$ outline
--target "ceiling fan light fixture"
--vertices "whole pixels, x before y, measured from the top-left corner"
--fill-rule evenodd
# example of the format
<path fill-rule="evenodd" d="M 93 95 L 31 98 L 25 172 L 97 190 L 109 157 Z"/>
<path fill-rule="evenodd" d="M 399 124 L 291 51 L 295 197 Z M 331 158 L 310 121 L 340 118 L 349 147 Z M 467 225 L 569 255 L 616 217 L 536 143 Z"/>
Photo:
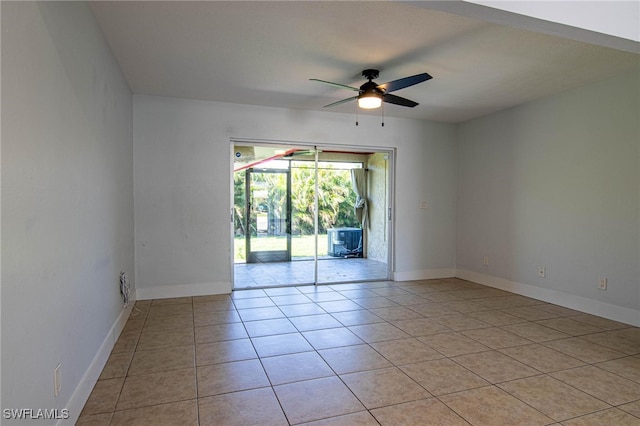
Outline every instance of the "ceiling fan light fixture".
<path fill-rule="evenodd" d="M 360 108 L 367 109 L 375 109 L 380 107 L 382 103 L 382 97 L 379 93 L 371 92 L 369 93 L 365 93 L 358 97 L 358 104 Z"/>

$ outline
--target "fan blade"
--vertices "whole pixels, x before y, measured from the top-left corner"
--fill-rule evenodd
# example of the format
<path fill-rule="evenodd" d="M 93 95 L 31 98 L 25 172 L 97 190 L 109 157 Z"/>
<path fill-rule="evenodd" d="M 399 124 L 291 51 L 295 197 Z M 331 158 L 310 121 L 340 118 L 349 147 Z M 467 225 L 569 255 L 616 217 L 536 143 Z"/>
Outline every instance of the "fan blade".
<path fill-rule="evenodd" d="M 355 91 L 359 91 L 361 89 L 337 83 L 326 81 L 318 79 L 309 79 L 312 81 L 316 81 L 327 84 L 339 87 L 344 88 Z"/>
<path fill-rule="evenodd" d="M 395 91 L 417 84 L 428 80 L 433 77 L 427 73 L 424 73 L 388 82 L 377 86 L 377 88 L 383 90 L 387 93 Z"/>
<path fill-rule="evenodd" d="M 405 98 L 390 94 L 386 94 L 384 95 L 383 96 L 383 101 L 389 103 L 407 107 L 412 107 L 412 108 L 418 105 L 418 103 Z"/>
<path fill-rule="evenodd" d="M 324 106 L 323 108 L 331 107 L 334 106 L 354 100 L 358 98 L 358 96 L 354 96 L 354 97 L 349 98 L 338 101 Z"/>

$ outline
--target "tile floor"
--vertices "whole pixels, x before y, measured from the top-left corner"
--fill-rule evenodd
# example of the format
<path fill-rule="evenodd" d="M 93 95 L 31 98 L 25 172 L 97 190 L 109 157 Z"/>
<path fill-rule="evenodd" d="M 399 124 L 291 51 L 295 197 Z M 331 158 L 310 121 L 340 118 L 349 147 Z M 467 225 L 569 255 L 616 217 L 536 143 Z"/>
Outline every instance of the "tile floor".
<path fill-rule="evenodd" d="M 457 279 L 427 281 L 359 283 L 314 287 L 292 287 L 237 291 L 230 295 L 192 297 L 138 302 L 80 416 L 79 425 L 379 425 L 640 425 L 640 329 L 598 317 Z"/>
<path fill-rule="evenodd" d="M 234 263 L 234 288 L 239 289 L 307 284 L 314 283 L 315 277 L 315 265 L 313 260 L 304 260 L 299 259 L 289 262 L 257 263 Z M 325 257 L 318 260 L 318 283 L 330 283 L 356 281 L 386 280 L 389 275 L 387 264 L 367 258 L 337 258 Z"/>

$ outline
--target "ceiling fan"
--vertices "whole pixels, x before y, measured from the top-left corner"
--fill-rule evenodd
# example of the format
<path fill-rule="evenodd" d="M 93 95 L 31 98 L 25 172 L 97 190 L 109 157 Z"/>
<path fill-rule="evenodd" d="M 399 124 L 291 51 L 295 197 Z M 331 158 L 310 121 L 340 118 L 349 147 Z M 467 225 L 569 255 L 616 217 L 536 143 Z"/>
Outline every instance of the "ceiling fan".
<path fill-rule="evenodd" d="M 309 79 L 358 92 L 358 95 L 323 106 L 326 107 L 331 107 L 357 99 L 360 107 L 366 109 L 374 109 L 380 107 L 383 102 L 412 108 L 418 105 L 418 103 L 405 98 L 390 94 L 392 92 L 424 82 L 433 77 L 427 73 L 419 74 L 399 79 L 379 85 L 372 80 L 379 76 L 379 71 L 375 69 L 367 69 L 362 71 L 362 75 L 369 80 L 358 88 L 318 79 Z"/>

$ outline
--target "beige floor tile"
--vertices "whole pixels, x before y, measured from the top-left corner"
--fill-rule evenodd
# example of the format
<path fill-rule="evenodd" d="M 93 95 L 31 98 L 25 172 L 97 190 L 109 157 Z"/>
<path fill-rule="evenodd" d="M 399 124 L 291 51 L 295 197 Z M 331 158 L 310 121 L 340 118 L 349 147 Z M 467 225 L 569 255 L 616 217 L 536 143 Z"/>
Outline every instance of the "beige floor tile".
<path fill-rule="evenodd" d="M 636 357 L 625 357 L 597 364 L 596 366 L 603 369 L 639 383 L 640 383 L 640 358 Z"/>
<path fill-rule="evenodd" d="M 309 299 L 316 303 L 321 302 L 325 302 L 341 300 L 349 300 L 338 292 L 332 290 L 326 291 L 328 289 L 323 289 L 323 291 L 317 291 L 306 293 L 305 294 Z"/>
<path fill-rule="evenodd" d="M 259 360 L 253 358 L 252 360 L 240 361 L 203 366 L 197 368 L 197 381 L 198 397 L 210 396 L 219 394 L 270 386 L 269 381 Z"/>
<path fill-rule="evenodd" d="M 332 328 L 342 327 L 341 323 L 329 314 L 319 314 L 317 315 L 299 316 L 288 318 L 300 332 Z"/>
<path fill-rule="evenodd" d="M 316 303 L 324 310 L 329 313 L 333 313 L 349 311 L 358 310 L 362 309 L 362 306 L 350 300 L 340 300 L 338 301 L 320 302 Z"/>
<path fill-rule="evenodd" d="M 422 316 L 420 314 L 406 307 L 402 306 L 396 306 L 392 307 L 386 307 L 370 309 L 371 312 L 387 321 L 405 320 L 408 319 L 420 318 Z"/>
<path fill-rule="evenodd" d="M 198 415 L 197 400 L 190 400 L 152 406 L 122 411 L 115 412 L 110 426 L 145 426 L 149 425 L 178 426 L 198 426 Z"/>
<path fill-rule="evenodd" d="M 477 319 L 471 317 L 465 314 L 455 313 L 457 314 L 441 316 L 431 318 L 438 323 L 454 331 L 459 331 L 483 328 L 491 327 L 491 325 Z"/>
<path fill-rule="evenodd" d="M 459 313 L 467 314 L 475 312 L 486 311 L 492 309 L 471 300 L 457 300 L 459 301 L 445 302 L 441 304 L 445 307 L 451 309 Z"/>
<path fill-rule="evenodd" d="M 408 306 L 423 303 L 428 300 L 414 294 L 410 294 L 408 295 L 396 295 L 386 296 L 386 298 L 396 303 L 401 306 Z"/>
<path fill-rule="evenodd" d="M 326 314 L 326 312 L 314 303 L 303 303 L 305 304 L 285 305 L 280 305 L 279 308 L 286 316 L 290 318 L 300 316 L 306 316 L 313 315 Z"/>
<path fill-rule="evenodd" d="M 144 351 L 136 351 L 128 371 L 128 376 L 142 375 L 157 372 L 195 367 L 194 352 L 194 345 L 188 346 L 183 346 Z"/>
<path fill-rule="evenodd" d="M 277 306 L 293 305 L 302 304 L 307 304 L 311 302 L 309 298 L 302 294 L 298 292 L 298 294 L 283 295 L 275 296 L 270 297 Z"/>
<path fill-rule="evenodd" d="M 232 292 L 230 296 L 232 300 L 248 298 L 262 297 L 266 297 L 267 293 L 262 289 L 246 289 L 248 290 L 236 291 Z"/>
<path fill-rule="evenodd" d="M 425 361 L 441 358 L 443 358 L 442 354 L 432 349 L 422 342 L 414 338 L 402 339 L 372 343 L 371 346 L 388 360 L 397 366 Z"/>
<path fill-rule="evenodd" d="M 472 339 L 457 333 L 444 333 L 420 337 L 417 339 L 425 343 L 430 347 L 447 356 L 451 357 L 465 354 L 485 351 L 490 350 L 490 348 Z"/>
<path fill-rule="evenodd" d="M 423 298 L 430 301 L 440 303 L 445 302 L 458 301 L 463 299 L 455 290 L 450 292 L 433 292 L 422 295 Z"/>
<path fill-rule="evenodd" d="M 116 378 L 97 381 L 86 403 L 82 412 L 82 415 L 90 415 L 110 412 L 114 410 L 124 382 L 125 378 Z"/>
<path fill-rule="evenodd" d="M 230 298 L 226 300 L 202 301 L 198 302 L 194 300 L 193 311 L 194 316 L 199 315 L 215 312 L 235 310 L 235 306 Z"/>
<path fill-rule="evenodd" d="M 338 320 L 342 324 L 347 327 L 351 326 L 384 322 L 383 319 L 367 310 L 362 310 L 358 311 L 354 311 L 335 313 L 331 315 Z"/>
<path fill-rule="evenodd" d="M 196 399 L 196 379 L 195 368 L 187 368 L 189 369 L 174 370 L 165 372 L 153 373 L 148 375 L 127 377 L 123 386 L 116 407 L 117 411 L 191 399 Z"/>
<path fill-rule="evenodd" d="M 515 295 L 507 292 L 503 292 L 502 296 L 496 297 L 483 298 L 475 300 L 479 303 L 494 309 L 502 309 L 514 307 L 530 306 L 539 304 L 540 302 L 523 296 Z"/>
<path fill-rule="evenodd" d="M 416 337 L 452 331 L 450 329 L 430 318 L 418 318 L 414 319 L 393 321 L 390 323 L 412 336 Z"/>
<path fill-rule="evenodd" d="M 195 305 L 205 303 L 217 303 L 215 302 L 225 303 L 231 306 L 233 305 L 232 298 L 227 294 L 215 294 L 217 295 L 212 295 L 194 296 L 193 299 L 194 308 L 195 310 Z"/>
<path fill-rule="evenodd" d="M 437 360 L 427 361 L 415 364 L 411 364 L 400 367 L 406 374 L 434 395 L 443 395 L 488 385 L 489 383 L 472 372 L 448 359 L 439 359 Z"/>
<path fill-rule="evenodd" d="M 441 401 L 472 425 L 549 425 L 553 420 L 519 400 L 498 388 L 491 386 L 461 392 L 440 397 Z"/>
<path fill-rule="evenodd" d="M 549 376 L 536 376 L 500 384 L 499 387 L 524 402 L 557 421 L 562 421 L 611 407 L 608 404 Z"/>
<path fill-rule="evenodd" d="M 184 304 L 172 304 L 152 305 L 150 309 L 147 318 L 152 318 L 162 316 L 182 316 L 186 315 L 193 314 L 192 304 Z"/>
<path fill-rule="evenodd" d="M 195 334 L 195 340 L 196 344 L 206 343 L 230 340 L 244 339 L 249 337 L 243 324 L 241 323 L 229 323 L 227 324 L 222 324 L 197 327 L 194 328 Z"/>
<path fill-rule="evenodd" d="M 365 342 L 370 343 L 389 340 L 409 338 L 410 335 L 389 323 L 385 322 L 382 323 L 368 324 L 353 326 L 347 328 L 354 333 Z"/>
<path fill-rule="evenodd" d="M 538 344 L 533 344 L 502 349 L 498 351 L 513 358 L 541 372 L 546 373 L 573 368 L 585 365 L 584 362 L 570 356 Z"/>
<path fill-rule="evenodd" d="M 189 345 L 194 345 L 194 332 L 193 328 L 188 328 L 186 329 L 171 329 L 163 330 L 149 329 L 151 330 L 143 329 L 137 345 L 136 350 L 146 350 Z M 176 306 L 182 306 L 184 305 L 174 305 Z"/>
<path fill-rule="evenodd" d="M 277 385 L 299 381 L 331 376 L 335 375 L 333 371 L 318 353 L 314 352 L 303 352 L 294 354 L 282 355 L 273 357 L 263 358 L 262 363 L 272 385 Z"/>
<path fill-rule="evenodd" d="M 380 308 L 400 306 L 399 304 L 395 302 L 388 298 L 380 296 L 374 294 L 374 297 L 370 297 L 353 299 L 353 301 L 363 308 L 370 309 L 375 309 Z"/>
<path fill-rule="evenodd" d="M 329 377 L 275 386 L 274 390 L 290 423 L 294 424 L 318 420 L 363 411 L 364 407 L 340 379 L 336 377 Z"/>
<path fill-rule="evenodd" d="M 248 309 L 253 308 L 272 307 L 276 304 L 268 297 L 258 297 L 260 298 L 255 298 L 235 299 L 234 302 L 236 309 Z"/>
<path fill-rule="evenodd" d="M 466 314 L 469 316 L 476 319 L 493 326 L 503 326 L 513 324 L 522 323 L 527 321 L 519 317 L 497 310 L 491 310 L 487 311 L 472 312 Z"/>
<path fill-rule="evenodd" d="M 129 368 L 134 352 L 129 350 L 128 352 L 114 353 L 111 354 L 104 367 L 99 378 L 100 380 L 107 379 L 125 377 Z"/>
<path fill-rule="evenodd" d="M 545 320 L 537 321 L 538 324 L 548 327 L 573 336 L 578 336 L 592 333 L 596 333 L 604 331 L 603 329 L 583 322 L 574 320 L 568 317 L 562 317 L 560 318 L 556 318 Z"/>
<path fill-rule="evenodd" d="M 558 317 L 559 315 L 543 310 L 533 306 L 525 306 L 523 307 L 514 307 L 501 309 L 502 311 L 529 321 L 535 321 L 549 319 Z"/>
<path fill-rule="evenodd" d="M 578 359 L 587 363 L 595 363 L 602 362 L 618 358 L 624 357 L 624 354 L 587 341 L 579 338 L 570 338 L 551 341 L 542 343 L 543 345 Z"/>
<path fill-rule="evenodd" d="M 443 304 L 432 302 L 429 302 L 420 304 L 407 306 L 407 308 L 412 310 L 421 315 L 427 317 L 434 317 L 438 316 L 458 314 L 458 312 L 452 309 L 448 308 Z"/>
<path fill-rule="evenodd" d="M 254 321 L 272 319 L 281 318 L 285 317 L 284 313 L 277 307 L 266 307 L 246 309 L 238 309 L 238 313 L 243 321 Z"/>
<path fill-rule="evenodd" d="M 527 322 L 523 323 L 514 324 L 501 327 L 504 330 L 534 342 L 542 342 L 571 337 L 568 334 L 546 327 L 534 322 Z"/>
<path fill-rule="evenodd" d="M 241 322 L 240 317 L 236 310 L 223 310 L 219 311 L 205 312 L 194 314 L 194 326 L 204 326 L 225 324 L 232 323 L 237 323 Z"/>
<path fill-rule="evenodd" d="M 302 424 L 306 426 L 379 426 L 379 424 L 371 414 L 366 411 L 359 412 L 325 419 L 304 423 Z"/>
<path fill-rule="evenodd" d="M 389 367 L 392 365 L 390 362 L 368 345 L 355 345 L 328 349 L 318 351 L 331 368 L 338 374 L 342 374 L 373 369 Z"/>
<path fill-rule="evenodd" d="M 572 386 L 598 398 L 612 405 L 618 405 L 634 401 L 640 399 L 640 384 L 593 366 L 585 366 L 553 373 L 550 375 Z"/>
<path fill-rule="evenodd" d="M 625 329 L 629 327 L 629 325 L 615 321 L 593 315 L 585 313 L 580 313 L 580 314 L 572 316 L 571 319 L 582 322 L 607 330 L 618 330 Z"/>
<path fill-rule="evenodd" d="M 154 299 L 151 304 L 152 308 L 158 306 L 168 305 L 183 304 L 191 304 L 194 298 L 190 297 L 176 297 L 176 298 Z"/>
<path fill-rule="evenodd" d="M 619 330 L 616 330 L 616 333 L 622 336 L 635 339 L 640 340 L 640 328 L 638 327 L 632 327 L 623 329 Z"/>
<path fill-rule="evenodd" d="M 640 400 L 639 400 L 632 402 L 618 406 L 618 408 L 636 417 L 640 418 Z"/>
<path fill-rule="evenodd" d="M 114 413 L 110 412 L 108 413 L 89 415 L 84 415 L 80 416 L 74 426 L 109 426 Z"/>
<path fill-rule="evenodd" d="M 610 331 L 610 332 L 599 333 L 581 336 L 581 338 L 588 341 L 628 355 L 633 355 L 640 354 L 640 340 L 625 337 L 620 335 L 615 332 Z"/>
<path fill-rule="evenodd" d="M 122 332 L 118 338 L 113 348 L 111 353 L 117 353 L 130 352 L 130 353 L 134 351 L 140 339 L 141 331 L 133 330 L 134 331 Z"/>
<path fill-rule="evenodd" d="M 256 389 L 213 396 L 198 399 L 200 426 L 214 426 L 218 425 L 231 426 L 284 426 L 289 425 L 271 388 Z"/>
<path fill-rule="evenodd" d="M 396 367 L 352 373 L 340 376 L 344 382 L 364 405 L 367 409 L 371 409 L 391 405 L 423 399 L 431 396 L 428 392 Z"/>
<path fill-rule="evenodd" d="M 529 344 L 533 342 L 497 327 L 493 327 L 491 328 L 486 328 L 463 331 L 460 333 L 467 337 L 483 343 L 485 345 L 494 349 L 498 349 Z"/>
<path fill-rule="evenodd" d="M 298 332 L 295 326 L 287 318 L 279 318 L 277 319 L 245 322 L 244 326 L 247 332 L 250 337 L 257 337 Z"/>
<path fill-rule="evenodd" d="M 192 314 L 187 314 L 185 315 L 155 316 L 147 318 L 144 327 L 145 330 L 154 329 L 160 330 L 169 329 L 175 329 L 179 328 L 183 329 L 187 328 L 191 328 L 194 326 Z"/>
<path fill-rule="evenodd" d="M 230 362 L 257 358 L 257 355 L 251 342 L 250 339 L 240 339 L 228 341 L 207 343 L 196 345 L 196 365 L 199 366 L 218 363 Z"/>
<path fill-rule="evenodd" d="M 563 422 L 563 426 L 601 426 L 605 425 L 628 426 L 636 426 L 640 425 L 640 418 L 635 417 L 616 408 L 612 408 Z"/>
<path fill-rule="evenodd" d="M 468 423 L 440 401 L 435 398 L 430 398 L 371 410 L 371 412 L 380 424 L 384 426 L 409 425 L 426 425 L 468 426 Z"/>
<path fill-rule="evenodd" d="M 251 339 L 256 351 L 260 357 L 267 357 L 301 352 L 310 351 L 314 349 L 300 333 L 288 333 L 290 334 L 285 334 L 270 336 L 259 337 Z"/>
<path fill-rule="evenodd" d="M 473 372 L 491 383 L 498 383 L 536 375 L 540 374 L 540 372 L 516 360 L 496 351 L 492 351 L 463 355 L 458 357 L 452 358 L 452 360 Z"/>
<path fill-rule="evenodd" d="M 355 345 L 364 343 L 358 336 L 348 329 L 343 327 L 336 328 L 317 330 L 302 332 L 302 334 L 307 341 L 317 350 L 345 346 Z"/>
<path fill-rule="evenodd" d="M 144 326 L 147 320 L 147 317 L 138 316 L 134 317 L 130 316 L 123 328 L 122 333 L 135 332 L 140 332 Z"/>
<path fill-rule="evenodd" d="M 583 313 L 572 309 L 563 307 L 558 305 L 550 304 L 542 304 L 537 306 L 536 305 L 537 309 L 543 310 L 547 312 L 552 313 L 560 317 L 565 317 L 582 314 Z"/>

